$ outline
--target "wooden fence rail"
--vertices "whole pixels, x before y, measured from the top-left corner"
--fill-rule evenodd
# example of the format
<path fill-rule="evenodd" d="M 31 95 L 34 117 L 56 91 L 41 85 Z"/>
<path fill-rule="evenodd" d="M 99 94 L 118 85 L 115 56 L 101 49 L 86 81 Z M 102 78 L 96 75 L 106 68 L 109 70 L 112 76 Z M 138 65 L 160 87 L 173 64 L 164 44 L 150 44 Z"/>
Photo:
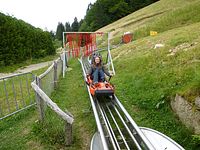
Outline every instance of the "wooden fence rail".
<path fill-rule="evenodd" d="M 39 101 L 43 100 L 50 108 L 54 111 L 62 118 L 70 124 L 72 124 L 74 120 L 73 117 L 74 116 L 72 116 L 68 113 L 61 110 L 57 105 L 57 104 L 52 101 L 41 89 L 37 86 L 35 82 L 32 82 L 31 85 L 35 92 L 39 95 L 40 99 Z"/>
<path fill-rule="evenodd" d="M 44 102 L 59 116 L 65 121 L 65 141 L 66 145 L 70 145 L 72 142 L 72 124 L 74 120 L 72 115 L 70 113 L 62 111 L 57 105 L 57 104 L 52 101 L 36 84 L 35 82 L 32 82 L 31 85 L 34 90 L 37 94 L 38 95 L 37 104 L 38 108 L 40 112 L 40 116 L 41 116 L 40 118 L 43 122 L 44 118 Z"/>
<path fill-rule="evenodd" d="M 65 71 L 65 65 L 64 60 L 65 62 L 64 53 L 61 60 L 60 58 L 53 62 L 53 63 L 44 73 L 37 77 L 38 76 L 36 76 L 34 81 L 31 84 L 31 85 L 35 92 L 36 96 L 36 101 L 38 109 L 39 114 L 39 118 L 41 122 L 43 122 L 45 118 L 45 105 L 49 106 L 56 114 L 64 120 L 65 124 L 65 144 L 67 145 L 71 145 L 72 141 L 72 126 L 74 119 L 70 112 L 65 112 L 58 107 L 56 103 L 54 103 L 44 91 L 45 91 L 45 88 L 42 89 L 42 83 L 44 84 L 48 84 L 46 85 L 50 87 L 52 86 L 49 84 L 53 84 L 53 89 L 50 89 L 50 93 L 47 94 L 49 94 L 57 87 L 58 77 L 59 79 L 59 74 L 63 73 L 64 75 L 63 71 Z M 45 80 L 45 77 L 48 77 L 49 73 L 50 75 L 53 70 L 53 79 L 52 76 L 47 80 Z M 47 82 L 49 83 L 40 82 L 44 79 L 45 82 Z M 62 65 L 62 67 L 59 67 L 58 66 L 58 65 Z M 59 68 L 61 69 L 59 70 L 58 68 Z"/>

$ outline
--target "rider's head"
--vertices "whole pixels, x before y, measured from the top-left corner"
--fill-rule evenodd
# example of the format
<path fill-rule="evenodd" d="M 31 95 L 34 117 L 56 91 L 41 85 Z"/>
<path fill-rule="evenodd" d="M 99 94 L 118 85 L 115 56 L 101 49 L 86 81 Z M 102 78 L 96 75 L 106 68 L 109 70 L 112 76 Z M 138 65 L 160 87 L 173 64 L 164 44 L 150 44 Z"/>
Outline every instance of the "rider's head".
<path fill-rule="evenodd" d="M 99 64 L 100 62 L 100 57 L 98 56 L 96 56 L 94 62 L 95 60 L 95 64 Z"/>

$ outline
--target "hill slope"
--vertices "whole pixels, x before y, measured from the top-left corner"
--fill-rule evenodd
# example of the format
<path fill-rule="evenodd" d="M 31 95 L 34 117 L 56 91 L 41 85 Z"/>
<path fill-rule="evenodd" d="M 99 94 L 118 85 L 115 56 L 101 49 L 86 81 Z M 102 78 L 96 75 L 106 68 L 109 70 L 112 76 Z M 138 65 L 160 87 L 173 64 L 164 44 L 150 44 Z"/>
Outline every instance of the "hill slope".
<path fill-rule="evenodd" d="M 184 126 L 174 114 L 171 109 L 169 103 L 176 93 L 184 95 L 194 96 L 198 95 L 199 88 L 200 72 L 199 64 L 200 34 L 199 28 L 200 24 L 199 17 L 200 19 L 200 0 L 162 0 L 117 21 L 110 25 L 99 30 L 112 33 L 112 45 L 120 43 L 121 36 L 124 32 L 131 31 L 134 35 L 134 41 L 125 45 L 120 45 L 111 51 L 114 59 L 114 63 L 117 74 L 112 80 L 116 87 L 116 94 L 127 110 L 139 126 L 146 126 L 157 130 L 167 135 L 183 146 L 186 150 L 195 150 L 199 149 L 199 140 L 194 138 L 193 133 Z M 48 133 L 47 130 L 41 131 L 42 128 L 35 122 L 32 129 L 30 129 L 31 137 L 27 136 L 24 138 L 18 136 L 18 140 L 13 139 L 12 144 L 14 148 L 22 138 L 23 147 L 31 149 L 35 145 L 42 149 L 85 149 L 89 147 L 90 139 L 95 130 L 95 121 L 92 113 L 85 117 L 81 110 L 86 109 L 89 105 L 87 93 L 83 84 L 82 77 L 79 64 L 72 62 L 71 67 L 73 67 L 72 71 L 68 73 L 68 77 L 60 81 L 58 90 L 53 94 L 52 99 L 56 99 L 59 106 L 68 108 L 71 113 L 75 115 L 74 132 L 74 144 L 70 147 L 65 147 L 58 142 L 63 142 L 61 138 L 55 138 L 51 128 Z M 165 45 L 162 49 L 154 49 L 154 44 L 161 43 Z M 149 30 L 154 30 L 158 31 L 158 36 L 149 36 Z M 8 139 L 1 147 L 8 148 Z M 3 126 L 1 135 L 6 136 Z M 75 89 L 83 88 L 75 93 Z M 71 84 L 74 88 L 68 88 Z M 49 118 L 53 120 L 51 115 Z M 12 130 L 9 132 L 17 132 Z M 60 130 L 63 130 L 61 126 Z"/>
<path fill-rule="evenodd" d="M 117 94 L 129 112 L 139 125 L 151 127 L 164 133 L 172 138 L 182 145 L 187 149 L 198 149 L 200 142 L 193 137 L 191 132 L 184 127 L 173 113 L 170 106 L 170 101 L 178 94 L 187 98 L 189 102 L 194 103 L 194 97 L 199 96 L 200 90 L 200 69 L 199 64 L 200 60 L 200 33 L 199 29 L 200 25 L 200 0 L 179 0 L 175 1 L 171 0 L 162 0 L 123 18 L 99 30 L 105 32 L 111 32 L 111 44 L 115 45 L 120 43 L 123 33 L 129 31 L 133 33 L 134 41 L 126 45 L 121 44 L 116 48 L 112 49 L 112 53 L 117 74 L 113 80 L 114 83 L 117 89 Z M 149 32 L 153 30 L 158 32 L 158 36 L 149 36 Z M 165 46 L 158 49 L 154 49 L 155 44 L 162 44 Z"/>

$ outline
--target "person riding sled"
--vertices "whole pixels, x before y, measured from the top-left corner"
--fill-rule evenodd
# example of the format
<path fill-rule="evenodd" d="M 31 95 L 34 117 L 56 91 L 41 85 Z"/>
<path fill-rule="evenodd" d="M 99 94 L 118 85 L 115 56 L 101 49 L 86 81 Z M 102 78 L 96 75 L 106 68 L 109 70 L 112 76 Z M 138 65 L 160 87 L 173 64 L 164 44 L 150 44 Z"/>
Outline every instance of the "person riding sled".
<path fill-rule="evenodd" d="M 97 56 L 99 55 L 95 56 L 94 57 L 93 62 L 92 62 L 90 67 L 87 73 L 87 75 L 93 78 L 93 84 L 95 85 L 99 82 L 104 82 L 105 80 L 105 74 L 110 77 L 113 75 L 109 73 L 107 69 L 103 64 L 102 61 L 101 56 Z"/>

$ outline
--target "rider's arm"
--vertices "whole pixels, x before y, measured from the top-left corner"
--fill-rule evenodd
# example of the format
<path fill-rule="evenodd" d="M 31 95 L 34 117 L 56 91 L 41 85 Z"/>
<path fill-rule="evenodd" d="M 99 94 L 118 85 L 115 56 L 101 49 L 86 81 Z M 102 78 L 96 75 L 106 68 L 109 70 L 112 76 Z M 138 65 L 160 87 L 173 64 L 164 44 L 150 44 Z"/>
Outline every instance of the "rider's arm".
<path fill-rule="evenodd" d="M 111 75 L 108 70 L 106 66 L 104 64 L 103 66 L 103 70 L 106 75 L 110 77 Z"/>
<path fill-rule="evenodd" d="M 90 67 L 87 71 L 87 75 L 91 75 L 92 73 L 92 67 L 90 65 Z"/>

